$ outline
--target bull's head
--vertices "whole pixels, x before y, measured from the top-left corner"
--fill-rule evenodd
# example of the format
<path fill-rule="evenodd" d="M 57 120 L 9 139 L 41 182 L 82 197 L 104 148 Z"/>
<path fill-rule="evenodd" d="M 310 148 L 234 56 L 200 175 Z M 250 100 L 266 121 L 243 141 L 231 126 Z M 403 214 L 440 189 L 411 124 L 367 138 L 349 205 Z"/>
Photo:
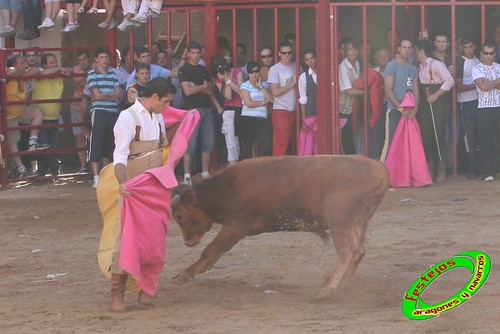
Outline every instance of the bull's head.
<path fill-rule="evenodd" d="M 180 227 L 182 232 L 185 244 L 190 247 L 193 247 L 199 243 L 205 233 L 211 229 L 212 224 L 205 213 L 196 205 L 196 193 L 190 186 L 182 186 L 176 191 L 174 191 L 171 205 L 173 217 Z"/>

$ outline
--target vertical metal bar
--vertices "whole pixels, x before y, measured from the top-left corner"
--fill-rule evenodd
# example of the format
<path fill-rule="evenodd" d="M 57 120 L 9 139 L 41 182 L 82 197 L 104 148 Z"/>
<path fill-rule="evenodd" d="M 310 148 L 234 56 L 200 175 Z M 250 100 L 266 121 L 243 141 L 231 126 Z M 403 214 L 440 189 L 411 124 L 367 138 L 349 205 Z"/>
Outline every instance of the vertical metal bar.
<path fill-rule="evenodd" d="M 259 53 L 258 46 L 258 38 L 257 40 L 258 33 L 257 12 L 257 8 L 253 8 L 252 10 L 253 22 L 253 28 L 252 26 L 253 34 L 253 59 L 257 61 L 258 61 L 258 51 Z"/>
<path fill-rule="evenodd" d="M 483 5 L 481 5 L 481 46 L 480 47 L 482 46 L 482 42 L 483 44 L 485 42 L 487 37 L 486 30 L 486 7 L 483 3 Z"/>
<path fill-rule="evenodd" d="M 279 51 L 278 48 L 279 39 L 278 34 L 278 8 L 275 7 L 274 10 L 274 41 L 275 59 L 277 62 L 279 58 L 278 51 Z"/>
<path fill-rule="evenodd" d="M 217 49 L 217 20 L 215 8 L 213 4 L 210 3 L 206 5 L 206 12 L 204 25 L 205 27 L 205 59 L 206 67 L 210 68 L 211 64 L 211 60 L 213 56 L 215 56 Z"/>
<path fill-rule="evenodd" d="M 457 90 L 455 84 L 452 89 L 452 139 L 453 151 L 452 149 L 453 157 L 453 175 L 458 175 L 457 156 L 457 141 L 458 137 L 457 130 L 457 104 L 455 103 L 457 100 Z M 455 0 L 452 0 L 450 4 L 451 8 L 451 42 L 452 48 L 451 52 L 452 56 L 452 76 L 456 79 L 456 29 L 456 7 Z"/>
<path fill-rule="evenodd" d="M 191 42 L 190 25 L 190 11 L 188 10 L 185 11 L 186 19 L 186 45 L 190 43 Z"/>
<path fill-rule="evenodd" d="M 368 43 L 367 36 L 367 6 L 363 4 L 362 9 L 362 21 L 363 59 L 363 65 L 364 73 L 360 73 L 364 76 L 363 107 L 363 116 L 364 128 L 361 130 L 364 131 L 364 146 L 365 156 L 368 156 L 369 150 L 368 131 L 369 127 L 368 116 L 369 111 L 368 100 L 368 70 L 369 72 L 367 47 Z M 395 36 L 394 31 L 392 36 Z M 359 128 L 354 131 L 359 131 Z"/>
<path fill-rule="evenodd" d="M 111 58 L 111 65 L 115 68 L 117 63 L 116 50 L 116 45 L 117 47 L 116 39 L 116 29 L 106 29 L 106 36 L 105 38 L 108 50 L 109 50 Z"/>
<path fill-rule="evenodd" d="M 427 27 L 426 7 L 423 4 L 420 8 L 421 12 L 421 17 L 420 19 L 421 27 L 420 31 L 423 32 Z M 430 34 L 429 30 L 428 33 Z"/>
<path fill-rule="evenodd" d="M 134 32 L 135 31 L 131 30 L 129 32 L 129 48 L 130 46 L 129 53 L 129 59 L 130 59 L 129 63 L 129 67 L 128 70 L 130 74 L 133 71 L 135 62 L 135 54 L 134 43 L 135 45 L 134 36 Z"/>
<path fill-rule="evenodd" d="M 331 80 L 331 87 L 330 87 L 332 96 L 334 96 L 334 103 L 332 109 L 332 115 L 333 113 L 332 122 L 333 120 L 332 129 L 332 145 L 334 149 L 333 152 L 334 154 L 338 154 L 342 151 L 341 146 L 341 129 L 339 123 L 339 78 L 338 67 L 340 59 L 339 60 L 338 39 L 338 7 L 333 5 L 333 13 L 330 14 L 333 15 L 333 23 L 330 24 L 330 29 L 331 33 L 334 37 L 334 45 L 332 45 L 333 52 L 334 56 L 334 62 L 331 73 L 333 77 L 333 80 Z"/>
<path fill-rule="evenodd" d="M 233 31 L 232 38 L 232 49 L 233 55 L 232 59 L 233 61 L 233 67 L 237 67 L 237 23 L 237 13 L 236 9 L 233 8 L 231 12 L 232 26 L 232 33 Z"/>
<path fill-rule="evenodd" d="M 155 55 L 154 55 L 152 50 L 153 36 L 153 28 L 152 19 L 148 19 L 147 22 L 147 37 L 148 47 L 150 51 L 150 55 L 152 63 L 154 62 L 154 59 Z"/>
<path fill-rule="evenodd" d="M 295 9 L 295 50 L 293 50 L 295 53 L 296 70 L 297 82 L 295 92 L 296 90 L 296 101 L 300 100 L 299 99 L 298 78 L 300 74 L 300 52 L 299 54 L 300 46 L 300 18 L 299 5 Z M 298 148 L 299 146 L 299 133 L 301 126 L 301 117 L 300 106 L 298 102 L 296 102 L 296 110 L 295 114 L 296 118 L 295 133 L 295 140 L 296 142 L 295 147 Z M 297 154 L 297 151 L 292 153 Z"/>
<path fill-rule="evenodd" d="M 395 4 L 393 0 L 391 7 L 391 51 L 392 59 L 394 59 L 396 54 L 396 42 L 397 44 L 396 37 L 396 29 L 397 31 L 396 24 L 396 8 Z"/>
<path fill-rule="evenodd" d="M 171 26 L 171 12 L 169 9 L 166 14 L 166 32 L 167 38 L 166 42 L 167 50 L 171 50 L 171 52 L 167 52 L 167 63 L 169 68 L 172 69 L 172 57 L 176 55 L 171 54 L 173 52 L 171 36 L 172 35 Z"/>
<path fill-rule="evenodd" d="M 6 98 L 2 98 L 0 101 L 1 108 L 0 113 L 0 134 L 4 135 L 4 140 L 0 141 L 1 151 L 4 157 L 4 161 L 0 161 L 1 164 L 5 163 L 5 165 L 0 165 L 0 187 L 3 191 L 7 186 L 8 170 L 8 165 L 9 153 L 7 147 L 7 117 L 6 102 Z M 3 49 L 0 49 L 0 64 L 6 64 L 6 59 L 5 55 L 7 51 Z M 2 82 L 0 85 L 2 95 L 0 96 L 6 97 L 6 83 Z M 5 66 L 1 66 L 0 71 L 0 77 L 5 79 Z"/>

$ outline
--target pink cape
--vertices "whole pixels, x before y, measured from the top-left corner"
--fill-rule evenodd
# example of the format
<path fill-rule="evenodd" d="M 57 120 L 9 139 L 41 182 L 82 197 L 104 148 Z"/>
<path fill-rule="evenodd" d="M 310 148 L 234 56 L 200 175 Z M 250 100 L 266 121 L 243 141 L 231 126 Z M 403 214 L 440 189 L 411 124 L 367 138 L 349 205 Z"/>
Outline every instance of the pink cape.
<path fill-rule="evenodd" d="M 317 116 L 307 116 L 303 121 L 304 125 L 308 127 L 310 130 L 306 132 L 301 129 L 299 133 L 299 142 L 297 156 L 309 156 L 317 154 L 317 143 L 316 139 L 317 129 Z"/>
<path fill-rule="evenodd" d="M 182 116 L 186 115 L 173 138 L 170 151 L 165 165 L 161 167 L 150 169 L 126 182 L 126 188 L 131 192 L 130 196 L 124 197 L 121 213 L 121 221 L 122 235 L 120 253 L 120 265 L 122 269 L 136 278 L 138 287 L 150 296 L 155 296 L 157 288 L 157 282 L 164 263 L 165 255 L 165 242 L 170 213 L 171 190 L 178 185 L 174 172 L 175 167 L 186 151 L 191 136 L 200 118 L 199 113 L 195 112 L 187 114 L 183 111 Z M 179 120 L 181 115 L 178 109 L 174 109 L 174 114 L 166 117 L 171 121 Z"/>
<path fill-rule="evenodd" d="M 390 183 L 391 187 L 420 187 L 433 183 L 429 172 L 423 147 L 420 130 L 417 120 L 410 118 L 402 117 L 397 127 L 390 147 L 387 156 L 385 163 L 389 171 Z"/>

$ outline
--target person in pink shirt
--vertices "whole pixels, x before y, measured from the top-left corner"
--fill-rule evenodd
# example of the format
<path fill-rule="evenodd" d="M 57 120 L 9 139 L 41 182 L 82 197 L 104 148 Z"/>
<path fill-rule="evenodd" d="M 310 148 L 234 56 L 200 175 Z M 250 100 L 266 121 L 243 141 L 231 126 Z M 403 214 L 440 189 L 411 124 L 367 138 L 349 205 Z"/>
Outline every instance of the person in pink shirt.
<path fill-rule="evenodd" d="M 419 74 L 420 104 L 418 109 L 417 118 L 420 125 L 422 137 L 426 158 L 431 175 L 431 177 L 436 170 L 435 179 L 437 183 L 444 182 L 446 178 L 446 157 L 445 132 L 447 97 L 454 84 L 454 80 L 446 66 L 442 61 L 432 58 L 432 47 L 427 40 L 419 40 L 415 46 L 415 59 L 419 64 Z"/>

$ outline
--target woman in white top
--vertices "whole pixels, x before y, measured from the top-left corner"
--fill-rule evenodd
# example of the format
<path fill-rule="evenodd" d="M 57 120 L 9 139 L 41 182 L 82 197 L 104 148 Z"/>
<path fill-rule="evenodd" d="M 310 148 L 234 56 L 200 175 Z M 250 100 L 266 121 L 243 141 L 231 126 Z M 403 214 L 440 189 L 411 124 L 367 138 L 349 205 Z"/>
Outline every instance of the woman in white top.
<path fill-rule="evenodd" d="M 268 89 L 263 86 L 260 79 L 260 66 L 254 61 L 250 61 L 247 65 L 249 79 L 240 86 L 240 93 L 243 103 L 240 125 L 240 160 L 253 158 L 255 152 L 255 156 L 272 156 L 272 123 L 267 119 L 268 115 L 267 104 L 275 99 Z M 253 150 L 255 141 L 257 145 L 256 150 Z"/>

